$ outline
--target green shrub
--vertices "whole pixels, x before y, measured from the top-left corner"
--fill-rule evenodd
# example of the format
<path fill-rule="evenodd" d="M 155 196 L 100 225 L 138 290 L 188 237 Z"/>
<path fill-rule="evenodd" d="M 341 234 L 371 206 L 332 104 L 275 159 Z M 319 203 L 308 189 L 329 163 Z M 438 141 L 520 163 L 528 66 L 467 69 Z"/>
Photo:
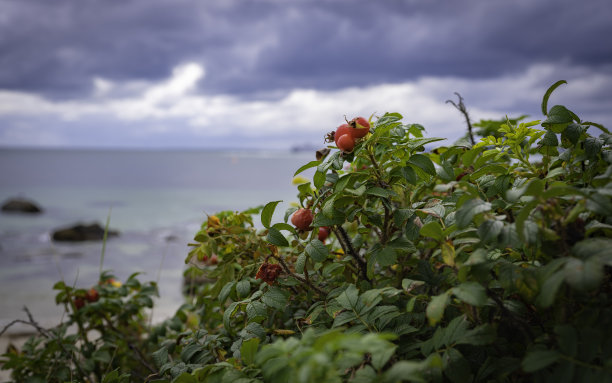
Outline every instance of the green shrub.
<path fill-rule="evenodd" d="M 246 212 L 223 212 L 204 221 L 187 258 L 190 296 L 175 315 L 139 339 L 157 368 L 147 381 L 170 382 L 523 382 L 612 381 L 612 199 L 612 135 L 601 125 L 582 121 L 564 106 L 546 107 L 551 92 L 563 82 L 558 82 L 547 91 L 542 104 L 544 121 L 484 121 L 477 125 L 488 135 L 472 146 L 465 140 L 426 151 L 438 138 L 424 138 L 421 125 L 403 123 L 399 113 L 387 113 L 372 122 L 371 134 L 357 141 L 353 153 L 332 152 L 322 159 L 304 164 L 295 175 L 314 168 L 312 181 L 298 185 L 299 206 L 313 210 L 312 230 L 299 231 L 287 222 L 297 207 L 286 210 L 283 222 L 271 222 L 279 200 Z M 120 363 L 108 367 L 116 370 L 105 381 L 119 381 L 122 372 L 139 381 L 131 366 Z M 324 241 L 317 239 L 319 227 L 329 227 L 333 234 Z M 6 365 L 17 370 L 27 362 L 10 356 Z M 125 348 L 114 348 L 119 359 L 123 360 Z M 258 213 L 261 227 L 252 220 Z"/>

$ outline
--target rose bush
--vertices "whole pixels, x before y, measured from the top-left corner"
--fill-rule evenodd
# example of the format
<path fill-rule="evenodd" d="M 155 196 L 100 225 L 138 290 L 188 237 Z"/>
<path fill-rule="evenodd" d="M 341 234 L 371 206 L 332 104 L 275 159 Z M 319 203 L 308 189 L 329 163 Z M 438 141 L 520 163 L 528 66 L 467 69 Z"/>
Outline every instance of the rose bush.
<path fill-rule="evenodd" d="M 132 343 L 143 355 L 140 365 L 154 365 L 154 371 L 144 380 L 152 382 L 525 382 L 611 381 L 612 363 L 612 270 L 612 135 L 603 126 L 583 120 L 560 104 L 548 109 L 548 98 L 561 81 L 547 90 L 542 103 L 543 121 L 522 122 L 524 118 L 475 123 L 485 135 L 473 146 L 467 138 L 444 146 L 432 147 L 440 138 L 424 138 L 422 125 L 403 123 L 401 114 L 387 113 L 372 121 L 368 134 L 356 141 L 352 153 L 334 151 L 297 169 L 295 175 L 314 168 L 312 181 L 298 185 L 299 205 L 314 213 L 311 231 L 298 230 L 287 221 L 298 208 L 289 208 L 280 223 L 271 221 L 280 200 L 246 212 L 222 212 L 202 224 L 186 260 L 190 294 L 175 316 L 145 333 L 134 330 Z M 126 348 L 108 346 L 106 383 L 127 380 L 140 381 L 133 366 L 110 362 L 125 357 Z M 34 375 L 21 367 L 28 362 L 8 353 L 4 362 L 19 378 Z M 99 359 L 79 351 L 64 364 L 78 377 L 77 364 Z M 104 288 L 98 302 L 87 304 L 74 316 L 106 301 Z M 91 317 L 103 334 L 114 327 L 104 328 L 104 318 Z M 216 266 L 200 262 L 214 254 L 219 258 Z M 327 228 L 331 234 L 321 242 L 318 228 Z M 42 358 L 31 344 L 29 356 Z M 70 302 L 68 292 L 59 301 Z M 94 376 L 89 368 L 80 375 Z M 197 283 L 198 274 L 206 278 Z"/>

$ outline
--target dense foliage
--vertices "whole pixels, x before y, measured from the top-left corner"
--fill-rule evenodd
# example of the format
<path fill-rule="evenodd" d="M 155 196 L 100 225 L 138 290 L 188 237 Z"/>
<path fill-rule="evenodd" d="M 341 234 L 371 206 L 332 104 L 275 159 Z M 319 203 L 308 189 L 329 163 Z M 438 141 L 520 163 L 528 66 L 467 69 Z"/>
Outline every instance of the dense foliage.
<path fill-rule="evenodd" d="M 287 222 L 298 207 L 287 209 L 281 222 L 272 222 L 279 200 L 245 212 L 222 212 L 209 218 L 195 236 L 187 260 L 187 301 L 172 318 L 150 329 L 145 326 L 141 309 L 150 306 L 155 284 L 142 285 L 133 277 L 120 287 L 100 284 L 100 300 L 77 309 L 73 301 L 76 291 L 60 282 L 58 299 L 71 313 L 66 324 L 30 340 L 24 349 L 4 354 L 4 368 L 11 368 L 16 381 L 191 382 L 523 382 L 612 382 L 612 135 L 601 125 L 584 121 L 562 105 L 547 108 L 548 98 L 560 81 L 547 90 L 542 105 L 543 121 L 520 122 L 526 117 L 477 123 L 482 139 L 473 146 L 468 139 L 427 151 L 439 138 L 424 138 L 421 125 L 403 123 L 400 114 L 388 113 L 371 122 L 370 134 L 357 140 L 351 153 L 332 151 L 298 169 L 296 176 L 308 169 L 315 170 L 312 181 L 304 180 L 297 188 L 300 207 L 313 211 L 312 227 L 301 231 Z M 322 226 L 332 231 L 328 238 L 318 236 Z M 78 324 L 75 335 L 66 335 L 67 326 Z M 86 335 L 97 329 L 97 338 Z"/>

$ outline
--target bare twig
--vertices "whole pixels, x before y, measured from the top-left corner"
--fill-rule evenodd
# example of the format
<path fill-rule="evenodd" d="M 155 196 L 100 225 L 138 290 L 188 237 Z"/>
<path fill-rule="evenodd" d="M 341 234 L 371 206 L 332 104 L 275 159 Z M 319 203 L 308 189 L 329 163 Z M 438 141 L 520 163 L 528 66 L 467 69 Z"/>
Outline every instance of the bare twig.
<path fill-rule="evenodd" d="M 307 280 L 304 278 L 291 271 L 285 261 L 279 256 L 273 254 L 272 257 L 278 260 L 284 270 L 287 274 L 292 276 L 294 278 L 307 285 L 319 293 L 321 296 L 326 297 L 328 293 L 320 288 L 314 284 L 309 280 Z"/>
<path fill-rule="evenodd" d="M 457 92 L 455 92 L 455 95 L 457 95 L 459 102 L 458 104 L 451 100 L 447 100 L 446 103 L 450 103 L 451 104 L 464 115 L 468 129 L 468 134 L 472 145 L 475 145 L 475 142 L 473 134 L 473 129 L 470 120 L 468 112 L 463 101 L 463 97 Z"/>
<path fill-rule="evenodd" d="M 344 253 L 348 252 L 357 262 L 363 278 L 370 283 L 370 280 L 367 275 L 367 264 L 364 259 L 360 257 L 358 253 L 356 252 L 348 235 L 344 229 L 339 225 L 337 225 L 335 233 L 338 239 L 342 238 L 341 243 L 342 245 L 343 241 L 346 248 Z"/>

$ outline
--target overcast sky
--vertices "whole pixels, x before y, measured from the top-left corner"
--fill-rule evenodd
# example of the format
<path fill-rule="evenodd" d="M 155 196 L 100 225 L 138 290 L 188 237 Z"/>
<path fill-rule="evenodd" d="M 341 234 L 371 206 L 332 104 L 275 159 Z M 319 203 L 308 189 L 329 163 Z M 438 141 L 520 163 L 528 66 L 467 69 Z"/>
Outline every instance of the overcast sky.
<path fill-rule="evenodd" d="M 0 0 L 0 146 L 91 147 L 287 148 L 300 144 L 322 145 L 324 134 L 353 116 L 400 112 L 407 122 L 421 123 L 430 135 L 456 140 L 466 130 L 460 113 L 444 102 L 458 92 L 463 95 L 473 120 L 530 114 L 532 119 L 540 119 L 539 104 L 547 86 L 562 78 L 570 82 L 552 95 L 551 104 L 564 104 L 584 119 L 612 126 L 612 2 L 608 0 L 379 0 Z"/>

